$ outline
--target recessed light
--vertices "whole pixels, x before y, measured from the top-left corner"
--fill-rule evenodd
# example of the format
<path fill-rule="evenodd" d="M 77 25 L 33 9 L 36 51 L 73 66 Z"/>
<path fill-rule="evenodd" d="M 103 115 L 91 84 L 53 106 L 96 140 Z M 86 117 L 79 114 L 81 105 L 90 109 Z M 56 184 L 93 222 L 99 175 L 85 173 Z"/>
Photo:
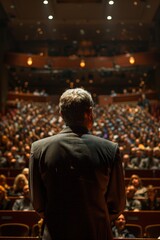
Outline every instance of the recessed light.
<path fill-rule="evenodd" d="M 11 7 L 9 8 L 14 9 L 15 7 L 15 5 L 13 4 L 9 6 Z"/>
<path fill-rule="evenodd" d="M 43 4 L 47 5 L 45 4 L 48 4 L 48 1 L 46 0 L 44 0 L 43 3 Z"/>
<path fill-rule="evenodd" d="M 115 2 L 110 0 L 109 3 L 109 5 L 113 5 L 114 3 Z"/>
<path fill-rule="evenodd" d="M 53 15 L 49 15 L 48 18 L 50 20 L 54 19 L 53 18 Z"/>
<path fill-rule="evenodd" d="M 85 33 L 84 29 L 80 29 L 80 34 L 82 35 L 86 34 Z"/>
<path fill-rule="evenodd" d="M 112 18 L 112 16 L 107 16 L 107 20 L 111 20 Z"/>

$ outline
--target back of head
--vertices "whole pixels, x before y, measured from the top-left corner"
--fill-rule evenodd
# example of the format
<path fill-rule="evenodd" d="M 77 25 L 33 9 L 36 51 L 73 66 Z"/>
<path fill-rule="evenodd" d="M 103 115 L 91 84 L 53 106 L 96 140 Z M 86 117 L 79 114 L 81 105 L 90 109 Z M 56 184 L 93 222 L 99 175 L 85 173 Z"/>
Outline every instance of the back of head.
<path fill-rule="evenodd" d="M 93 100 L 90 93 L 85 90 L 81 88 L 77 88 L 73 89 L 69 89 L 67 90 L 61 95 L 59 105 L 60 112 L 63 118 L 67 125 L 72 126 L 78 126 L 83 125 L 84 119 L 84 115 L 93 105 Z"/>

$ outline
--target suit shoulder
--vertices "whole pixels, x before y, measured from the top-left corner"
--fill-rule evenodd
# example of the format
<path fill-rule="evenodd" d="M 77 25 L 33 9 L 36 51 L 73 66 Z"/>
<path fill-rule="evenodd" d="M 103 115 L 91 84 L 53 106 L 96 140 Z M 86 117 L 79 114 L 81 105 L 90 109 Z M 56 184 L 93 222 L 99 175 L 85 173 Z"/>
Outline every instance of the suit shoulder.
<path fill-rule="evenodd" d="M 118 143 L 116 143 L 106 139 L 93 135 L 89 135 L 89 138 L 93 140 L 93 141 L 100 142 L 98 143 L 106 145 L 112 148 L 117 148 L 118 147 Z"/>
<path fill-rule="evenodd" d="M 37 149 L 45 148 L 51 144 L 53 142 L 59 138 L 59 134 L 52 136 L 41 139 L 36 141 L 32 143 L 32 149 L 36 150 Z"/>

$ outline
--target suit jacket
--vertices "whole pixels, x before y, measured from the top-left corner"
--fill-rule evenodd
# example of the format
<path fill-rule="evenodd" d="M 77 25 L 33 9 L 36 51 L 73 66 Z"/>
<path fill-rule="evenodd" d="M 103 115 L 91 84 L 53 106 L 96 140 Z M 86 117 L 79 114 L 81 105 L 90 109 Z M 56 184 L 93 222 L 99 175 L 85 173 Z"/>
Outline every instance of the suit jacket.
<path fill-rule="evenodd" d="M 53 239 L 58 240 L 103 240 L 112 239 L 111 222 L 114 219 L 122 212 L 125 206 L 125 192 L 124 179 L 121 161 L 117 144 L 101 138 L 92 135 L 84 128 L 79 127 L 75 128 L 66 127 L 61 132 L 54 136 L 37 141 L 32 144 L 30 161 L 29 165 L 30 171 L 30 180 L 31 200 L 36 211 L 40 213 L 44 213 L 45 226 L 44 237 L 45 240 Z"/>

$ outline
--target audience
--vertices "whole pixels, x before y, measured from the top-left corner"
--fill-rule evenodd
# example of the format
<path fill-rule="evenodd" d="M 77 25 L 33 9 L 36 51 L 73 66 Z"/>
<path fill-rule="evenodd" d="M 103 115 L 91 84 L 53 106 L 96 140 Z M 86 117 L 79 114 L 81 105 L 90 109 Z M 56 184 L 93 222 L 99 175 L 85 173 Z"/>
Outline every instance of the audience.
<path fill-rule="evenodd" d="M 159 168 L 160 156 L 159 151 L 160 153 L 160 133 L 159 135 L 160 123 L 151 114 L 144 109 L 138 106 L 122 105 L 115 105 L 100 106 L 96 105 L 94 110 L 95 114 L 95 120 L 92 132 L 100 137 L 107 138 L 110 140 L 118 142 L 123 149 L 122 155 L 127 154 L 130 156 L 130 163 L 133 168 L 154 169 Z M 3 115 L 0 124 L 0 167 L 21 168 L 28 167 L 29 156 L 31 143 L 36 140 L 55 134 L 64 127 L 64 124 L 58 110 L 56 105 L 48 103 L 35 103 L 19 101 L 17 108 L 13 108 L 8 111 L 4 117 Z M 149 147 L 152 151 L 152 162 L 148 150 Z"/>
<path fill-rule="evenodd" d="M 122 214 L 114 221 L 114 225 L 112 229 L 113 237 L 116 238 L 135 238 L 134 234 L 133 234 L 127 229 L 126 224 L 126 220 L 124 215 Z"/>
<path fill-rule="evenodd" d="M 11 189 L 9 185 L 7 183 L 7 177 L 3 174 L 1 174 L 0 177 L 0 186 L 4 187 L 5 190 L 7 195 L 10 195 L 10 191 Z"/>
<path fill-rule="evenodd" d="M 135 191 L 134 198 L 138 198 L 141 199 L 139 198 L 143 199 L 147 197 L 147 188 L 143 186 L 141 179 L 138 175 L 134 174 L 130 177 L 129 185 L 133 186 L 132 185 L 135 187 Z"/>
<path fill-rule="evenodd" d="M 132 156 L 131 163 L 133 165 L 133 169 L 134 168 L 140 169 L 140 165 L 143 158 L 143 153 L 141 149 L 137 148 L 137 150 L 135 147 L 135 153 L 134 151 L 135 154 L 133 158 Z"/>
<path fill-rule="evenodd" d="M 32 142 L 55 134 L 64 127 L 64 123 L 59 113 L 58 106 L 50 103 L 41 103 L 25 102 L 17 100 L 16 108 L 12 108 L 8 110 L 5 116 L 1 116 L 0 125 L 0 168 L 20 169 L 20 173 L 15 177 L 13 186 L 9 186 L 6 181 L 7 177 L 3 174 L 0 175 L 0 199 L 2 199 L 2 194 L 5 200 L 0 200 L 0 209 L 11 209 L 10 202 L 7 197 L 14 196 L 18 196 L 23 197 L 16 200 L 13 209 L 26 210 L 25 206 L 27 197 L 28 175 L 29 171 L 28 167 L 30 152 L 30 147 Z M 111 105 L 103 106 L 96 105 L 94 110 L 95 118 L 92 133 L 96 135 L 119 143 L 121 155 L 122 155 L 124 172 L 131 169 L 151 169 L 153 170 L 160 169 L 160 122 L 152 115 L 148 112 L 148 107 L 144 107 L 140 104 L 135 106 L 124 104 L 119 105 L 115 104 Z M 146 188 L 142 184 L 141 178 L 135 174 L 130 177 L 129 186 L 126 187 L 126 209 L 124 210 L 138 211 L 142 209 L 147 210 L 159 210 L 159 201 L 156 195 L 155 189 L 150 187 Z M 117 220 L 116 224 L 122 221 L 121 226 L 126 221 L 122 215 L 122 219 Z M 27 207 L 32 209 L 32 206 Z"/>
<path fill-rule="evenodd" d="M 6 191 L 4 187 L 0 185 L 0 210 L 10 210 L 11 208 L 11 201 L 7 196 L 7 195 Z"/>
<path fill-rule="evenodd" d="M 142 201 L 142 210 L 160 210 L 160 199 L 157 198 L 157 190 L 151 185 L 150 184 L 147 188 L 147 197 L 146 199 Z"/>
<path fill-rule="evenodd" d="M 27 168 L 22 169 L 22 174 L 24 174 L 28 181 L 29 175 L 29 168 L 25 167 Z"/>
<path fill-rule="evenodd" d="M 11 195 L 14 196 L 23 196 L 23 189 L 26 184 L 28 184 L 28 181 L 25 175 L 23 174 L 18 174 L 15 178 L 14 183 L 12 189 Z"/>
<path fill-rule="evenodd" d="M 136 188 L 132 185 L 130 185 L 126 187 L 126 202 L 125 211 L 131 210 L 133 211 L 137 211 L 141 210 L 142 206 L 141 207 L 141 202 L 137 199 L 133 198 L 135 197 Z"/>
<path fill-rule="evenodd" d="M 134 168 L 130 160 L 130 155 L 128 154 L 124 154 L 122 157 L 122 165 L 124 170 L 131 169 L 133 169 Z"/>
<path fill-rule="evenodd" d="M 146 157 L 143 159 L 142 160 L 139 165 L 139 168 L 142 169 L 160 169 L 160 161 L 159 159 L 154 157 L 153 154 L 153 148 L 147 147 L 146 150 Z"/>
<path fill-rule="evenodd" d="M 23 191 L 23 197 L 19 199 L 16 199 L 12 207 L 12 210 L 22 210 L 24 211 L 33 210 L 33 207 L 30 199 L 29 186 L 27 183 L 25 186 L 24 184 Z"/>

